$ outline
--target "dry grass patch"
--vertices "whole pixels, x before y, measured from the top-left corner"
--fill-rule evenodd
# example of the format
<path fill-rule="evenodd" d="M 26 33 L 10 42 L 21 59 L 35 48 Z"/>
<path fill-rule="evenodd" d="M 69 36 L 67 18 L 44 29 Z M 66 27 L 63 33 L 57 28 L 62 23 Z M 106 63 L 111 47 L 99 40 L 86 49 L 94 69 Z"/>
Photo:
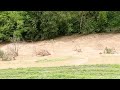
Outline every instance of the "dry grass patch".
<path fill-rule="evenodd" d="M 104 54 L 115 54 L 116 52 L 115 48 L 110 48 L 106 47 L 104 50 Z"/>
<path fill-rule="evenodd" d="M 42 56 L 46 56 L 51 55 L 50 52 L 46 51 L 48 50 L 41 49 L 36 51 L 35 52 L 36 56 L 39 56 L 37 55 Z"/>
<path fill-rule="evenodd" d="M 3 61 L 10 61 L 11 59 L 8 55 L 8 54 L 1 50 L 0 51 L 0 59 Z"/>

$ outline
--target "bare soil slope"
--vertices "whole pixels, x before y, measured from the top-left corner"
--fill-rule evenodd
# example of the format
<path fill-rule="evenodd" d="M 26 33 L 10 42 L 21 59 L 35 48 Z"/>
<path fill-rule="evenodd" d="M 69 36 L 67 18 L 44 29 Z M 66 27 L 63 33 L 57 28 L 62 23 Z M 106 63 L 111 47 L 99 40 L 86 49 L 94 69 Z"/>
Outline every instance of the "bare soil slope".
<path fill-rule="evenodd" d="M 27 42 L 19 43 L 18 46 L 20 47 L 19 50 L 19 56 L 15 59 L 17 60 L 9 61 L 0 61 L 0 67 L 1 69 L 6 68 L 10 68 L 29 67 L 50 67 L 57 66 L 72 65 L 91 64 L 120 64 L 120 34 L 91 34 L 89 35 L 82 36 L 78 35 L 66 36 L 54 39 L 36 42 L 34 43 L 25 43 Z M 103 53 L 105 48 L 106 47 L 111 48 L 115 48 L 116 52 L 118 53 L 115 54 L 100 54 L 100 52 Z M 40 56 L 36 56 L 36 52 L 40 52 L 38 51 L 42 49 L 42 50 L 46 50 L 52 55 L 42 57 Z M 8 47 L 9 46 L 13 47 L 12 46 L 11 44 L 7 44 L 5 45 L 1 45 L 0 48 L 5 51 L 7 51 Z M 57 59 L 55 60 L 52 59 Z"/>

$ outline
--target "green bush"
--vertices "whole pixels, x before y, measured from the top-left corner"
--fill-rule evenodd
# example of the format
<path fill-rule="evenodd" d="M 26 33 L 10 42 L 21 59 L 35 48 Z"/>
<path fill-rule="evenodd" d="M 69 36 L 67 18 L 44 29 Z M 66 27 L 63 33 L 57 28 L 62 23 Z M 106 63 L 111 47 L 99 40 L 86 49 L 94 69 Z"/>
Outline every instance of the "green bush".
<path fill-rule="evenodd" d="M 0 41 L 10 41 L 9 37 L 10 38 L 14 36 L 15 36 L 21 40 L 32 41 L 42 40 L 47 39 L 55 38 L 55 37 L 67 35 L 71 35 L 75 33 L 84 34 L 96 33 L 111 32 L 120 32 L 120 11 L 0 11 Z"/>

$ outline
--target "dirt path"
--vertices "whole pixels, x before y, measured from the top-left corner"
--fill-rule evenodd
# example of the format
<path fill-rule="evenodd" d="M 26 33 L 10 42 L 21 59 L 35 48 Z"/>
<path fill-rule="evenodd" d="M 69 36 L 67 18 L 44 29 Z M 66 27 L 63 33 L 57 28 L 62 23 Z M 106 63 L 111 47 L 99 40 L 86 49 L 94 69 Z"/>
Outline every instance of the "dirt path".
<path fill-rule="evenodd" d="M 20 47 L 19 51 L 19 55 L 16 59 L 18 60 L 10 61 L 0 61 L 0 69 L 9 68 L 29 67 L 45 67 L 62 66 L 69 65 L 94 64 L 120 64 L 120 34 L 93 34 L 84 36 L 77 35 L 67 36 L 59 38 L 57 38 L 53 40 L 49 40 L 41 41 L 34 43 L 20 43 L 19 46 Z M 50 52 L 52 54 L 49 56 L 41 57 L 35 56 L 35 50 L 41 50 L 39 49 L 44 49 Z M 111 48 L 115 48 L 117 54 L 106 55 L 100 54 L 99 53 L 104 51 L 105 47 Z M 8 45 L 4 45 L 0 46 L 1 49 L 5 51 L 7 50 L 9 45 L 12 45 L 10 44 L 6 44 Z M 59 60 L 52 60 L 56 58 L 61 59 Z M 46 60 L 45 62 L 43 61 L 42 62 L 39 60 Z M 81 52 L 78 51 L 81 49 Z"/>

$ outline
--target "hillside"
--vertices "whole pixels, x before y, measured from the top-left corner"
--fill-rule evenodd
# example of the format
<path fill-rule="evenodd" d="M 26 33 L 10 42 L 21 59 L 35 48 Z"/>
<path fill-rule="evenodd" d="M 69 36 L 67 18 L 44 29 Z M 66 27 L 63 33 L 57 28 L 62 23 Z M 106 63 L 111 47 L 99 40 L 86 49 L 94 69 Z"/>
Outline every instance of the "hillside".
<path fill-rule="evenodd" d="M 75 34 L 76 35 L 60 37 L 55 39 L 40 41 L 32 43 L 25 43 L 27 42 L 19 43 L 18 46 L 20 47 L 19 50 L 19 56 L 15 59 L 17 60 L 7 61 L 0 61 L 0 68 L 9 68 L 28 67 L 50 67 L 57 66 L 72 65 L 91 64 L 120 64 L 120 34 L 93 34 L 82 36 Z M 35 55 L 35 51 L 38 51 L 42 49 L 46 50 L 52 55 L 46 56 L 37 56 Z M 110 48 L 110 49 L 114 48 L 116 52 L 115 54 L 105 54 L 103 53 L 106 47 Z M 8 47 L 12 45 L 11 44 L 1 45 L 0 47 L 2 50 L 7 51 Z"/>

